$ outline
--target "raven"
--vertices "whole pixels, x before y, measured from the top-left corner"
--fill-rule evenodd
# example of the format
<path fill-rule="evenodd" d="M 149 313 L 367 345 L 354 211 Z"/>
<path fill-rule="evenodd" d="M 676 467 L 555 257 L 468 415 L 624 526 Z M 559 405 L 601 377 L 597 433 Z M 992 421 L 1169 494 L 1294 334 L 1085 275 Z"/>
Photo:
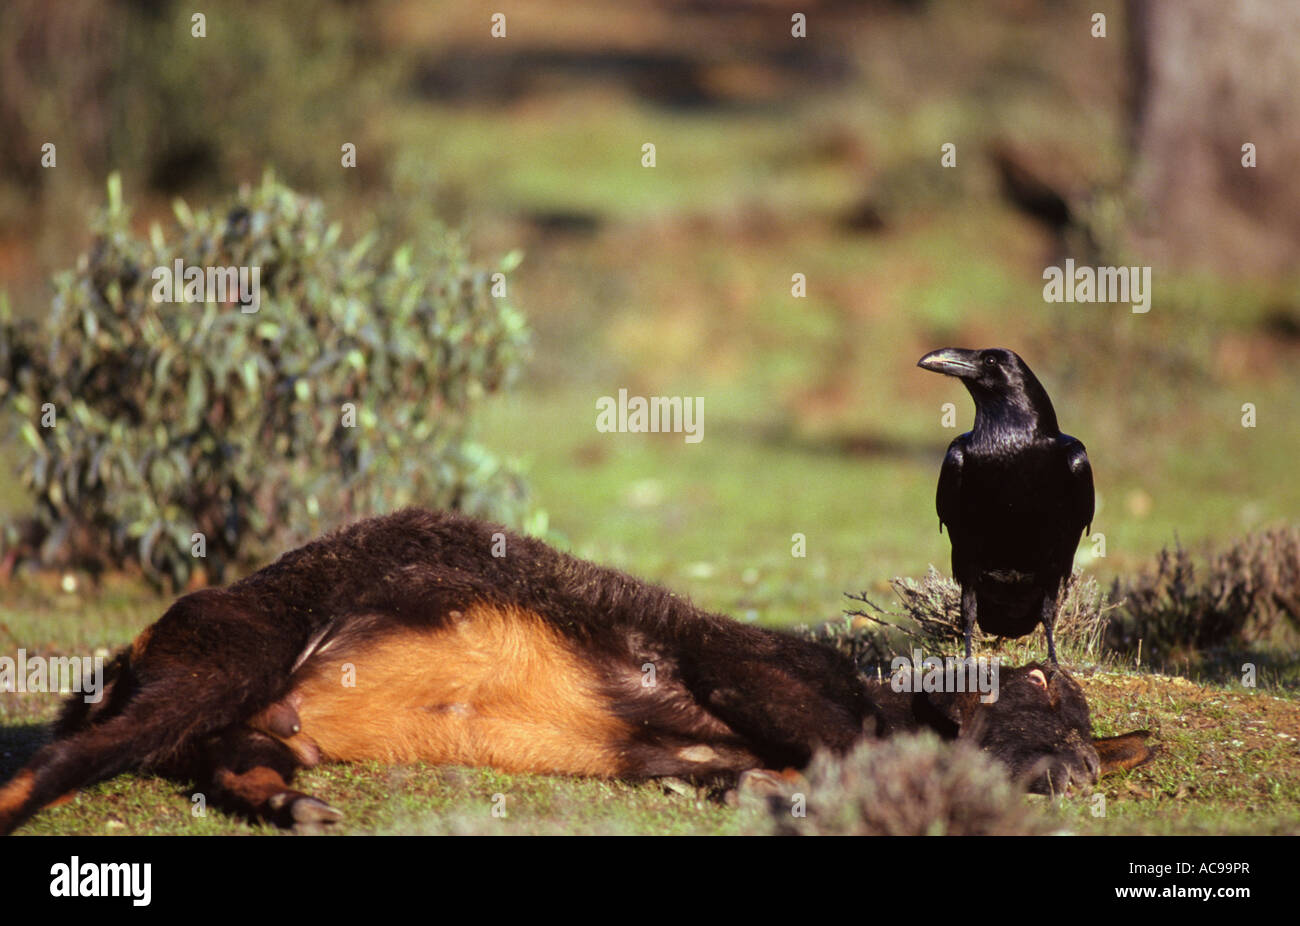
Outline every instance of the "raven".
<path fill-rule="evenodd" d="M 975 401 L 975 427 L 952 441 L 942 465 L 937 490 L 937 507 L 941 531 L 946 524 L 952 547 L 952 570 L 960 587 L 966 656 L 970 658 L 974 623 L 986 632 L 1015 638 L 1030 633 L 1040 621 L 1044 625 L 1051 663 L 1057 663 L 1053 634 L 1058 598 L 1072 570 L 1073 557 L 1083 531 L 1090 528 L 1094 512 L 1093 476 L 1083 443 L 1059 430 L 1055 411 L 1044 388 L 1018 354 L 1006 349 L 975 350 L 947 348 L 928 353 L 917 363 L 920 368 L 960 378 Z"/>

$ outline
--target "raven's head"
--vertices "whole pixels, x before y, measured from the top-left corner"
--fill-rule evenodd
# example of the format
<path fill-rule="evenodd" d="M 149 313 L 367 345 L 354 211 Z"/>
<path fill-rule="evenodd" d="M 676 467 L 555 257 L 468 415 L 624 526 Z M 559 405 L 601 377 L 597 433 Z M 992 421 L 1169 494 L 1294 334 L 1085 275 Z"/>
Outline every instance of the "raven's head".
<path fill-rule="evenodd" d="M 1027 365 L 1015 352 L 1002 348 L 980 349 L 944 348 L 927 354 L 917 362 L 920 368 L 959 378 L 971 394 L 977 409 L 976 428 L 980 428 L 982 416 L 988 416 L 992 423 L 1022 424 L 1033 423 L 1043 433 L 1056 433 L 1057 427 L 1055 412 L 1045 390 Z"/>

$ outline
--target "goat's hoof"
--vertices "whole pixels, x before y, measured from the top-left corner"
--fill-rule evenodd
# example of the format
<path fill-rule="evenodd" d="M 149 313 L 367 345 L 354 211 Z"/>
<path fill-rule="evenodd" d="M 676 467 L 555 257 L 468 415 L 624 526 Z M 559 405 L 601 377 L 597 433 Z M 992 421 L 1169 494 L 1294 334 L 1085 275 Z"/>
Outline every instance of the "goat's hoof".
<path fill-rule="evenodd" d="M 295 824 L 332 824 L 342 819 L 343 814 L 338 810 L 318 799 L 308 796 L 300 796 L 294 800 L 290 806 L 290 813 Z"/>
<path fill-rule="evenodd" d="M 343 815 L 340 811 L 315 798 L 305 796 L 299 798 L 292 803 L 290 810 L 294 822 L 293 830 L 296 835 L 322 835 L 330 830 L 335 823 L 342 819 Z"/>
<path fill-rule="evenodd" d="M 738 781 L 737 789 L 743 793 L 757 794 L 761 796 L 779 792 L 783 784 L 783 780 L 777 771 L 765 769 L 751 769 L 742 773 Z"/>
<path fill-rule="evenodd" d="M 342 819 L 343 813 L 320 800 L 294 791 L 286 791 L 273 795 L 267 803 L 274 815 L 273 819 L 282 826 L 291 827 L 296 834 L 318 834 L 324 832 L 328 826 Z"/>
<path fill-rule="evenodd" d="M 685 781 L 679 778 L 671 777 L 659 779 L 659 784 L 665 793 L 674 794 L 685 797 L 696 797 L 698 793 L 696 787 Z"/>
<path fill-rule="evenodd" d="M 736 787 L 726 793 L 725 802 L 730 806 L 739 806 L 742 801 L 749 799 L 757 799 L 761 801 L 769 801 L 775 798 L 784 798 L 796 789 L 801 779 L 800 774 L 794 769 L 779 771 L 767 769 L 751 769 L 741 773 L 737 781 Z"/>

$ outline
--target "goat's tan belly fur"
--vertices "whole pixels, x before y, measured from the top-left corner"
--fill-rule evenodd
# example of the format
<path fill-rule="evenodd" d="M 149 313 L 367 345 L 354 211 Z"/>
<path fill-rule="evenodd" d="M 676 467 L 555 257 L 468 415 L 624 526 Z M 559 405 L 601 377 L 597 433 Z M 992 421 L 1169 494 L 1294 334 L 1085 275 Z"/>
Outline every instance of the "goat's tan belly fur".
<path fill-rule="evenodd" d="M 340 761 L 373 760 L 394 763 L 418 762 L 491 767 L 506 770 L 617 777 L 626 765 L 621 758 L 631 732 L 600 693 L 593 670 L 543 618 L 530 612 L 481 607 L 456 614 L 446 625 L 434 630 L 405 630 L 346 649 L 326 650 L 307 661 L 292 694 L 303 732 L 284 741 L 302 755 L 311 753 L 307 741 L 317 746 L 321 758 Z"/>

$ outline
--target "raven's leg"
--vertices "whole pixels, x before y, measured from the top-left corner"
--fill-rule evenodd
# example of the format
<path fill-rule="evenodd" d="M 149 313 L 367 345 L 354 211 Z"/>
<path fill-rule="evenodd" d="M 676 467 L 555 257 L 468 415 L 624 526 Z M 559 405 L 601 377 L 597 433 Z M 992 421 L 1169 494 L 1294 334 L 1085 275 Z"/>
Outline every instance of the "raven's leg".
<path fill-rule="evenodd" d="M 972 653 L 972 640 L 977 614 L 977 597 L 973 585 L 969 586 L 963 585 L 961 595 L 961 612 L 964 625 L 965 657 L 970 660 Z"/>
<path fill-rule="evenodd" d="M 1044 595 L 1042 611 L 1042 623 L 1044 627 L 1048 648 L 1049 660 L 1053 666 L 1058 665 L 1054 642 L 1054 626 L 1061 587 L 1058 583 L 1054 590 Z"/>

